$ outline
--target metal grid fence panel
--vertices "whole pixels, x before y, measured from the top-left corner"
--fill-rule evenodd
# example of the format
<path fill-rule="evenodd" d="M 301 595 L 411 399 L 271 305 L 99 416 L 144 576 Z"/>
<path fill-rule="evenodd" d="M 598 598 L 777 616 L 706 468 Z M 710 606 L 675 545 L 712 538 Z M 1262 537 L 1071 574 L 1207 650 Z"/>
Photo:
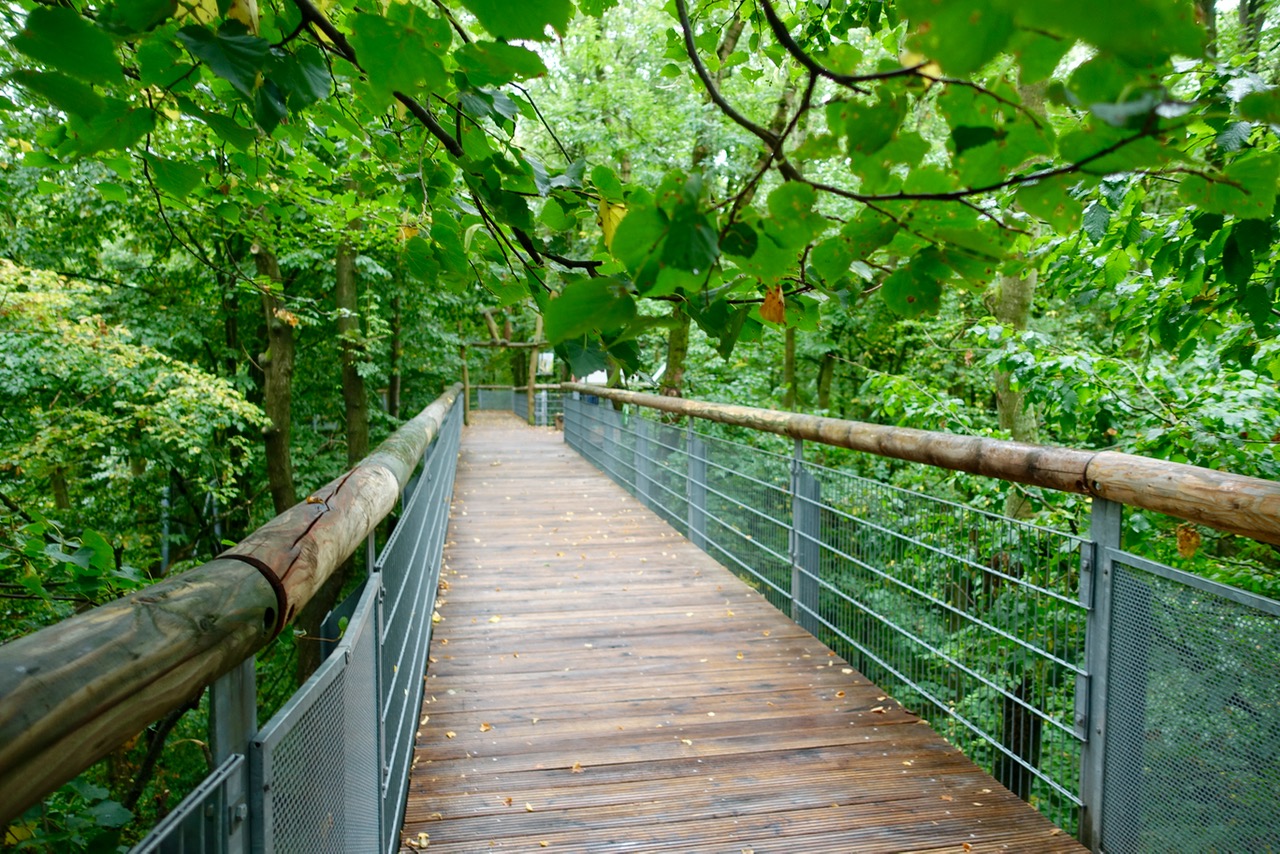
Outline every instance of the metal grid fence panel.
<path fill-rule="evenodd" d="M 701 437 L 701 446 L 706 464 L 705 531 L 705 550 L 742 577 L 779 609 L 790 614 L 792 564 L 790 555 L 791 481 L 791 459 L 721 439 Z"/>
<path fill-rule="evenodd" d="M 935 728 L 1013 792 L 1036 805 L 1060 826 L 1074 830 L 1078 820 L 1081 737 L 1075 731 L 1077 677 L 1084 673 L 1086 609 L 1077 598 L 1082 539 L 823 467 L 805 466 L 820 484 L 818 602 L 819 636 L 904 705 L 932 721 Z"/>
<path fill-rule="evenodd" d="M 380 835 L 379 796 L 381 777 L 376 751 L 378 699 L 373 680 L 376 672 L 376 618 L 377 584 L 367 585 L 339 647 L 254 739 L 251 757 L 251 779 L 262 800 L 258 829 L 263 849 L 281 854 L 321 854 L 378 849 Z"/>
<path fill-rule="evenodd" d="M 385 778 L 382 785 L 384 852 L 399 849 L 399 834 L 408 787 L 408 778 L 420 710 L 429 643 L 462 425 L 461 407 L 453 407 L 433 445 L 428 450 L 410 504 L 395 533 L 414 543 L 412 549 L 397 545 L 394 533 L 376 564 L 384 593 L 381 611 L 381 652 L 379 670 Z"/>
<path fill-rule="evenodd" d="M 243 803 L 246 760 L 242 754 L 233 754 L 193 791 L 132 850 L 130 854 L 213 854 L 226 850 L 228 840 L 235 834 L 243 832 L 244 816 L 236 814 L 234 805 Z"/>
<path fill-rule="evenodd" d="M 1084 673 L 1086 608 L 1078 600 L 1083 539 L 890 486 L 772 452 L 631 415 L 621 418 L 609 404 L 566 400 L 566 441 L 701 547 L 816 634 L 907 707 L 934 721 L 935 728 L 1003 783 L 1073 832 L 1078 824 L 1081 736 L 1076 729 L 1077 688 Z"/>
<path fill-rule="evenodd" d="M 1176 571 L 1115 552 L 1106 720 L 1102 846 L 1110 854 L 1171 851 L 1224 852 L 1280 852 L 1280 663 L 1280 604 L 1196 580 L 1172 578 Z"/>

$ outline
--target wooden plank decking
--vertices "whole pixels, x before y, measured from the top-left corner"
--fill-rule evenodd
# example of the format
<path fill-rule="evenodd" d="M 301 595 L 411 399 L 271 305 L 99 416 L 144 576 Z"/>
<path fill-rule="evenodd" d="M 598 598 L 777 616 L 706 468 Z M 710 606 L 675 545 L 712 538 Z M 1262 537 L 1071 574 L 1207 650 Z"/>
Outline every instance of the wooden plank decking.
<path fill-rule="evenodd" d="M 994 851 L 1083 851 L 1074 841 L 982 772 L 931 730 L 565 446 L 559 433 L 534 430 L 509 417 L 487 416 L 464 432 L 439 612 L 404 827 L 405 850 L 454 851 L 706 851 L 711 852 Z"/>

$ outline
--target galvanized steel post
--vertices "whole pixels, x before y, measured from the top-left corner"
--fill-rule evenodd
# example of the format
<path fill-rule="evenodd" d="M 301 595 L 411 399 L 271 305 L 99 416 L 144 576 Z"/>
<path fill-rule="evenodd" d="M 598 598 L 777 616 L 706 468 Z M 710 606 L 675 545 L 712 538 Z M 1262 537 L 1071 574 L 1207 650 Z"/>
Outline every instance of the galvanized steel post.
<path fill-rule="evenodd" d="M 808 632 L 816 636 L 820 624 L 819 609 L 820 583 L 820 513 L 821 491 L 820 484 L 805 467 L 803 459 L 803 441 L 798 439 L 794 443 L 794 453 L 791 465 L 792 521 L 790 534 L 791 584 L 791 615 L 793 620 Z"/>
<path fill-rule="evenodd" d="M 1114 577 L 1111 550 L 1120 548 L 1121 542 L 1123 505 L 1094 497 L 1091 511 L 1090 540 L 1082 552 L 1080 582 L 1080 602 L 1089 608 L 1086 626 L 1086 676 L 1080 677 L 1076 695 L 1076 730 L 1083 738 L 1081 758 L 1081 798 L 1080 839 L 1095 852 L 1101 850 L 1107 717 L 1108 674 Z"/>

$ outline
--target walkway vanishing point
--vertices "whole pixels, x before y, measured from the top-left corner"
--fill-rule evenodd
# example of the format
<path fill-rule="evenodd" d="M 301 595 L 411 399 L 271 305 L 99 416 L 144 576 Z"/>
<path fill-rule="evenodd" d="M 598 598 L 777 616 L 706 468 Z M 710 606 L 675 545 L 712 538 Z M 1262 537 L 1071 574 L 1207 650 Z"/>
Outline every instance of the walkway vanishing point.
<path fill-rule="evenodd" d="M 402 838 L 405 851 L 725 852 L 1084 851 L 1078 843 L 1004 788 L 727 570 L 682 537 L 565 445 L 561 433 L 530 428 L 508 415 L 473 413 L 473 424 L 464 432 L 439 605 Z"/>

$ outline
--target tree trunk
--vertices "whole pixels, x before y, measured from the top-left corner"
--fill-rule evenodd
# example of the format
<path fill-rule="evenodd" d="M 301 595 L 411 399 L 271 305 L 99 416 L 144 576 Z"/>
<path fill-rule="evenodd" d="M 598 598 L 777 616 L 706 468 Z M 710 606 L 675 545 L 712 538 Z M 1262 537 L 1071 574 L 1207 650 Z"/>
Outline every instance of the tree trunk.
<path fill-rule="evenodd" d="M 265 432 L 266 460 L 269 486 L 276 514 L 282 513 L 297 502 L 290 455 L 291 429 L 291 385 L 295 361 L 294 316 L 285 310 L 281 296 L 284 284 L 276 256 L 264 247 L 255 246 L 253 254 L 257 272 L 281 288 L 263 294 L 263 305 L 266 322 L 268 347 L 260 362 L 265 375 L 263 409 L 271 423 Z"/>
<path fill-rule="evenodd" d="M 392 301 L 390 372 L 387 396 L 387 411 L 394 418 L 399 419 L 401 410 L 402 368 L 403 348 L 401 299 L 395 296 Z"/>
<path fill-rule="evenodd" d="M 830 393 L 834 375 L 835 361 L 835 354 L 829 352 L 823 355 L 820 367 L 817 385 L 817 400 L 818 408 L 824 411 L 830 409 Z"/>
<path fill-rule="evenodd" d="M 363 348 L 358 303 L 354 248 L 345 240 L 338 247 L 336 260 L 335 301 L 338 312 L 337 327 L 340 344 L 342 385 L 346 425 L 348 466 L 353 465 L 369 453 L 369 420 L 367 394 L 364 381 L 357 370 L 363 354 Z"/>
<path fill-rule="evenodd" d="M 995 378 L 998 425 L 1008 431 L 1012 440 L 1033 444 L 1038 442 L 1038 420 L 1034 407 L 1027 403 L 1024 392 L 1012 389 L 1012 378 L 1008 372 L 996 370 Z M 1020 276 L 1001 275 L 997 281 L 994 310 L 997 320 L 1019 332 L 1025 330 L 1029 321 L 1038 279 L 1037 271 L 1033 267 Z M 1018 87 L 1020 95 L 1027 108 L 1040 116 L 1045 117 L 1044 98 L 1046 88 L 1045 83 Z M 1005 515 L 1015 518 L 1024 518 L 1030 515 L 1032 509 L 1023 492 L 1011 487 L 1006 498 Z"/>
<path fill-rule="evenodd" d="M 784 393 L 782 405 L 787 411 L 795 411 L 797 404 L 797 389 L 795 352 L 796 340 L 794 327 L 786 327 L 784 334 L 784 368 L 783 379 Z"/>
<path fill-rule="evenodd" d="M 660 384 L 660 394 L 673 397 L 682 396 L 690 329 L 690 317 L 680 304 L 675 304 L 672 316 L 675 324 L 668 332 L 666 365 Z"/>

